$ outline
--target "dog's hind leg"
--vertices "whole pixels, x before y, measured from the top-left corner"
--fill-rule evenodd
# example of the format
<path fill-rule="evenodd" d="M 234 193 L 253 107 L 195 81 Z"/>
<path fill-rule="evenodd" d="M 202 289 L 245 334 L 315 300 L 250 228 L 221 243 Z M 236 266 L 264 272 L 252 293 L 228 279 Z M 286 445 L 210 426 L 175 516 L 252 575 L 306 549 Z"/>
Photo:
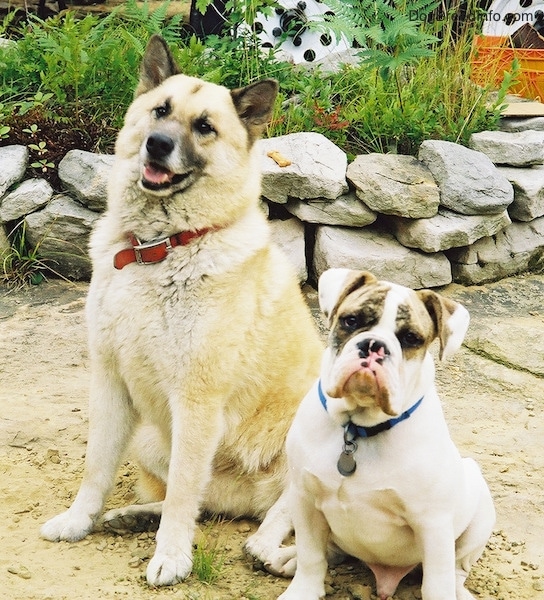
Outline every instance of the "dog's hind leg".
<path fill-rule="evenodd" d="M 98 523 L 101 528 L 118 533 L 156 531 L 159 527 L 162 510 L 162 501 L 165 497 L 167 476 L 170 457 L 168 443 L 162 436 L 158 428 L 150 424 L 144 424 L 137 428 L 132 445 L 140 466 L 140 473 L 137 486 L 137 496 L 142 503 L 108 511 Z"/>
<path fill-rule="evenodd" d="M 155 531 L 159 528 L 163 502 L 156 502 L 139 505 L 132 505 L 119 509 L 114 509 L 107 512 L 100 521 L 99 525 L 103 528 L 118 533 Z"/>

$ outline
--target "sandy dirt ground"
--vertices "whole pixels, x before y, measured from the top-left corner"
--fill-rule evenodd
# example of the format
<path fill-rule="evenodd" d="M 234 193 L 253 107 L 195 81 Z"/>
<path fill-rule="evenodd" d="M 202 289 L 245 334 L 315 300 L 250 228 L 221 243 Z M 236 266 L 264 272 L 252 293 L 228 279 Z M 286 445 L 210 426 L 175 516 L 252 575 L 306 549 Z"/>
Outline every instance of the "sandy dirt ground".
<path fill-rule="evenodd" d="M 82 472 L 87 431 L 87 399 L 89 380 L 84 304 L 87 285 L 52 282 L 18 292 L 0 289 L 0 598 L 8 600 L 166 599 L 269 600 L 276 598 L 289 583 L 266 573 L 242 552 L 243 541 L 257 525 L 249 521 L 202 522 L 200 540 L 205 558 L 214 555 L 221 567 L 216 582 L 202 583 L 194 573 L 185 583 L 166 589 L 149 589 L 145 582 L 145 569 L 154 547 L 154 533 L 115 535 L 97 531 L 80 543 L 49 543 L 39 538 L 38 529 L 45 520 L 69 506 L 77 490 Z M 452 360 L 438 367 L 438 383 L 452 435 L 462 452 L 477 459 L 492 490 L 498 514 L 497 525 L 485 553 L 471 575 L 468 585 L 478 599 L 544 599 L 544 326 L 544 276 L 531 275 L 480 287 L 449 286 L 444 293 L 463 301 L 472 313 L 472 324 L 463 349 Z M 353 560 L 330 570 L 326 587 L 330 600 L 371 600 L 374 581 L 366 568 Z M 115 494 L 108 507 L 134 502 L 135 465 L 127 458 L 118 476 Z M 403 580 L 394 598 L 401 600 L 421 599 L 416 573 Z"/>

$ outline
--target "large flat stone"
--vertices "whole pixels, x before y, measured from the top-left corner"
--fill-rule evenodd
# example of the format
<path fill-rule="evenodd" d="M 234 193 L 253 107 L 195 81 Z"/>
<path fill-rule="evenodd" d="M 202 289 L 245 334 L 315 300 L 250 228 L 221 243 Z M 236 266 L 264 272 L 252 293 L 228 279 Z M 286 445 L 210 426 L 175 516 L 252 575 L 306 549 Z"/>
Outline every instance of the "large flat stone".
<path fill-rule="evenodd" d="M 9 146 L 0 147 L 0 164 L 2 167 L 0 170 L 0 199 L 11 186 L 22 179 L 27 168 L 28 162 L 28 147 L 21 145 L 11 145 Z"/>
<path fill-rule="evenodd" d="M 68 196 L 58 195 L 43 209 L 28 215 L 26 219 L 28 240 L 33 246 L 40 244 L 40 255 L 53 270 L 70 279 L 89 279 L 91 274 L 91 262 L 88 256 L 88 244 L 90 232 L 95 221 L 99 218 L 99 214 L 84 207 Z"/>
<path fill-rule="evenodd" d="M 428 168 L 412 156 L 373 153 L 357 156 L 347 169 L 347 178 L 354 187 L 357 195 L 369 208 L 378 213 L 413 218 L 424 218 L 434 216 L 437 212 L 440 200 L 440 192 Z"/>
<path fill-rule="evenodd" d="M 520 221 L 527 222 L 539 217 L 544 216 L 544 166 L 536 166 L 529 168 L 499 167 L 499 171 L 510 181 L 514 189 L 514 202 L 509 206 L 508 211 L 512 219 Z"/>
<path fill-rule="evenodd" d="M 544 131 L 544 117 L 540 116 L 535 117 L 524 118 L 520 117 L 505 117 L 501 118 L 499 125 L 500 130 L 504 131 L 513 132 L 526 131 L 530 130 L 537 131 Z"/>
<path fill-rule="evenodd" d="M 107 185 L 114 160 L 114 155 L 96 154 L 80 150 L 70 150 L 60 163 L 58 169 L 59 177 L 68 191 L 72 193 L 76 199 L 91 210 L 102 211 L 106 208 L 107 200 Z"/>
<path fill-rule="evenodd" d="M 377 214 L 369 208 L 357 197 L 355 193 L 351 192 L 341 196 L 334 200 L 321 199 L 307 200 L 302 200 L 292 199 L 287 202 L 286 209 L 291 213 L 303 221 L 311 223 L 357 227 L 363 227 L 372 223 L 376 220 Z"/>
<path fill-rule="evenodd" d="M 472 134 L 469 141 L 470 147 L 485 154 L 497 165 L 507 165 L 519 167 L 524 167 L 544 163 L 544 132 L 534 131 L 533 130 L 516 132 L 494 131 L 485 131 Z"/>
<path fill-rule="evenodd" d="M 23 182 L 12 191 L 7 194 L 0 202 L 0 222 L 7 223 L 5 222 L 14 221 L 41 208 L 46 205 L 53 195 L 53 190 L 49 183 L 43 179 L 29 179 Z"/>
<path fill-rule="evenodd" d="M 443 253 L 428 254 L 406 248 L 397 242 L 391 234 L 368 227 L 359 229 L 323 226 L 317 228 L 313 265 L 314 274 L 317 278 L 325 270 L 332 267 L 338 267 L 369 270 L 376 274 L 379 278 L 392 281 L 416 289 L 441 286 L 452 282 L 450 263 Z"/>
<path fill-rule="evenodd" d="M 422 250 L 429 253 L 437 252 L 456 247 L 467 246 L 481 238 L 490 236 L 503 229 L 511 223 L 507 210 L 495 215 L 461 215 L 442 207 L 436 216 L 426 219 L 404 219 L 397 217 L 390 217 L 393 232 L 398 241 L 405 246 Z"/>
<path fill-rule="evenodd" d="M 430 170 L 440 189 L 441 205 L 461 214 L 471 215 L 486 214 L 500 214 L 513 202 L 514 195 L 512 186 L 505 176 L 501 174 L 489 158 L 484 154 L 454 143 L 440 140 L 427 140 L 420 145 L 419 158 Z"/>
<path fill-rule="evenodd" d="M 514 222 L 496 235 L 484 238 L 467 247 L 454 249 L 447 251 L 447 256 L 451 261 L 454 281 L 466 285 L 483 283 L 493 281 L 529 270 L 539 271 L 544 268 L 544 216 L 527 223 Z"/>
<path fill-rule="evenodd" d="M 321 198 L 335 199 L 349 191 L 346 181 L 347 156 L 342 150 L 321 134 L 311 132 L 309 133 L 296 133 L 258 141 L 261 157 L 262 179 L 262 195 L 271 202 L 284 203 L 290 198 L 307 199 Z M 279 152 L 281 156 L 290 161 L 288 166 L 281 167 L 266 153 L 275 151 Z"/>
<path fill-rule="evenodd" d="M 298 279 L 301 283 L 306 282 L 308 278 L 308 274 L 305 250 L 305 231 L 304 224 L 296 218 L 284 220 L 270 220 L 271 234 L 271 239 L 284 253 L 290 261 L 295 269 Z"/>

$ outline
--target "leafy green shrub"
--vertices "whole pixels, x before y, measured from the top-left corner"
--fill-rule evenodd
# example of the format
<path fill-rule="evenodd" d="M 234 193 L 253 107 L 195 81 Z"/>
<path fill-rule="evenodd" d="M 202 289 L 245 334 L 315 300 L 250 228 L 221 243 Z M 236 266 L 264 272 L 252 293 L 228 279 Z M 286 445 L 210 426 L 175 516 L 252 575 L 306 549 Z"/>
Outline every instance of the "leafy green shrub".
<path fill-rule="evenodd" d="M 234 35 L 210 36 L 204 42 L 188 34 L 181 35 L 181 17 L 167 18 L 167 2 L 152 12 L 147 3 L 138 6 L 135 0 L 128 0 L 125 6 L 104 17 L 90 15 L 80 18 L 69 12 L 46 21 L 32 18 L 21 33 L 16 46 L 0 50 L 0 144 L 10 143 L 14 120 L 30 109 L 35 123 L 40 114 L 66 127 L 83 127 L 88 123 L 99 124 L 107 133 L 96 149 L 111 150 L 114 133 L 120 126 L 137 81 L 139 64 L 148 38 L 153 33 L 161 33 L 170 43 L 183 72 L 231 87 L 237 87 L 263 77 L 276 77 L 281 85 L 270 135 L 311 130 L 321 132 L 351 154 L 372 151 L 394 151 L 413 154 L 423 139 L 436 138 L 465 142 L 472 132 L 495 127 L 503 94 L 493 106 L 488 107 L 488 93 L 470 82 L 470 49 L 478 23 L 474 21 L 454 36 L 450 25 L 451 15 L 438 22 L 427 19 L 436 4 L 435 0 L 328 0 L 337 13 L 333 21 L 318 25 L 347 33 L 359 43 L 363 60 L 358 67 L 347 67 L 336 73 L 326 73 L 274 60 L 274 51 L 264 54 L 250 32 L 240 27 L 240 19 L 257 6 L 254 2 L 231 2 Z M 408 10 L 415 10 L 422 20 L 407 17 Z M 257 5 L 270 9 L 271 0 L 263 0 Z M 203 9 L 211 1 L 200 0 Z"/>
<path fill-rule="evenodd" d="M 466 21 L 454 30 L 454 15 L 448 13 L 442 20 L 431 18 L 438 4 L 433 0 L 327 0 L 337 15 L 327 23 L 337 35 L 341 32 L 354 38 L 362 48 L 359 53 L 362 59 L 359 67 L 346 67 L 340 73 L 324 76 L 316 72 L 303 77 L 298 90 L 290 90 L 297 95 L 298 101 L 287 105 L 287 110 L 277 116 L 273 129 L 274 134 L 311 129 L 325 134 L 351 154 L 370 152 L 395 152 L 415 154 L 422 140 L 435 138 L 466 143 L 472 132 L 496 128 L 504 98 L 512 79 L 506 73 L 502 87 L 494 102 L 489 103 L 489 90 L 474 85 L 470 79 L 470 60 L 473 38 L 480 25 L 478 18 Z M 476 2 L 472 0 L 467 10 L 470 14 L 479 15 Z"/>
<path fill-rule="evenodd" d="M 1 101 L 6 106 L 11 105 L 17 115 L 24 114 L 20 107 L 39 91 L 52 99 L 45 106 L 45 112 L 60 122 L 79 118 L 101 121 L 117 129 L 121 125 L 124 110 L 130 103 L 137 80 L 139 64 L 148 38 L 152 33 L 159 33 L 171 43 L 178 39 L 181 16 L 166 19 L 167 3 L 152 12 L 146 2 L 141 8 L 134 0 L 129 0 L 121 12 L 120 8 L 104 18 L 90 14 L 80 19 L 70 11 L 43 21 L 34 17 L 30 18 L 16 44 L 0 51 L 0 87 L 2 91 Z"/>

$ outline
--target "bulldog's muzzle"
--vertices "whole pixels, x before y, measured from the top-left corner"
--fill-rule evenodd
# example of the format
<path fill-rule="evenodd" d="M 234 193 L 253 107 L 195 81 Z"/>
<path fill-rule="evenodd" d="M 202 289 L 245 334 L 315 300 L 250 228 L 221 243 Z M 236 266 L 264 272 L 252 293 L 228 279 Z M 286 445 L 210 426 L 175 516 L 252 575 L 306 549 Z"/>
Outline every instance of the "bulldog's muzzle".
<path fill-rule="evenodd" d="M 372 369 L 373 364 L 383 365 L 384 359 L 391 354 L 385 343 L 371 337 L 357 343 L 357 347 L 359 350 L 359 355 L 362 360 L 361 365 L 362 367 L 366 367 Z"/>

